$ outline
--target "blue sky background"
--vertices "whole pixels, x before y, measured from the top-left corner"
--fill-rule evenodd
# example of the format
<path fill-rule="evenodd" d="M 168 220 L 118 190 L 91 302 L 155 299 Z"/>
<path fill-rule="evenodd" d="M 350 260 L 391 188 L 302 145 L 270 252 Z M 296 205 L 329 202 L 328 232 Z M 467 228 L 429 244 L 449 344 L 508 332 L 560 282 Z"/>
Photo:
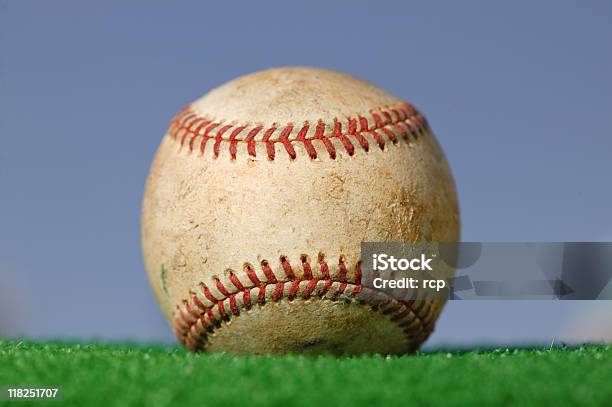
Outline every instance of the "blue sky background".
<path fill-rule="evenodd" d="M 612 159 L 612 3 L 603 1 L 421 2 L 208 2 L 112 2 L 90 6 L 82 2 L 0 1 L 0 336 L 126 339 L 172 341 L 172 337 L 148 286 L 139 247 L 139 212 L 145 177 L 159 142 L 176 110 L 212 88 L 242 74 L 274 66 L 303 65 L 331 68 L 357 75 L 413 102 L 427 116 L 450 161 L 459 189 L 464 241 L 569 241 L 612 240 Z M 587 332 L 576 324 L 610 317 L 611 303 L 536 302 L 466 302 L 449 303 L 429 346 L 483 342 L 510 344 L 527 341 L 548 342 Z"/>

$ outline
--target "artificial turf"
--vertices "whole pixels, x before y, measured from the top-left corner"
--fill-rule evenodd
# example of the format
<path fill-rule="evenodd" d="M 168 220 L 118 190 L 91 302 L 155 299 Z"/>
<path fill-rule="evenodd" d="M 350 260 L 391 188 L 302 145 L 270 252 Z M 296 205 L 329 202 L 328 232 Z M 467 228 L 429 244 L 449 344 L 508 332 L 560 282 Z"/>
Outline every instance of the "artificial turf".
<path fill-rule="evenodd" d="M 176 347 L 143 347 L 135 345 L 67 344 L 0 341 L 0 386 L 46 387 L 57 386 L 62 388 L 62 401 L 31 401 L 32 405 L 68 405 L 175 406 L 200 405 L 283 406 L 386 405 L 444 406 L 467 405 L 612 405 L 612 345 L 591 345 L 574 348 L 477 350 L 448 352 L 442 351 L 399 357 L 367 356 L 352 358 L 289 356 L 282 357 L 191 354 Z"/>

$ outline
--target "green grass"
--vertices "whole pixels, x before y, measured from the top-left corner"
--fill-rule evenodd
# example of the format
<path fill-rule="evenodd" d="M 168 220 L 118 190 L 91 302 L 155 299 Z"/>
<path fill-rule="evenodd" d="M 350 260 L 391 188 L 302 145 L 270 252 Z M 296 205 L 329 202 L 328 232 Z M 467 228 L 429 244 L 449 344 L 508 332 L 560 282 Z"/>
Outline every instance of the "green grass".
<path fill-rule="evenodd" d="M 256 356 L 236 357 L 224 354 L 208 355 L 195 355 L 174 347 L 143 347 L 132 345 L 39 344 L 28 342 L 0 341 L 0 386 L 60 386 L 63 390 L 63 402 L 46 402 L 50 405 L 117 405 L 176 406 L 199 405 L 222 406 L 230 405 L 253 406 L 275 405 L 279 406 L 378 405 L 452 406 L 461 405 L 612 405 L 612 345 L 602 346 L 589 345 L 577 348 L 478 350 L 463 352 L 442 351 L 401 357 L 372 356 L 353 358 L 287 356 L 283 357 Z M 24 405 L 23 402 L 5 402 L 11 405 Z M 32 405 L 44 405 L 39 400 Z"/>

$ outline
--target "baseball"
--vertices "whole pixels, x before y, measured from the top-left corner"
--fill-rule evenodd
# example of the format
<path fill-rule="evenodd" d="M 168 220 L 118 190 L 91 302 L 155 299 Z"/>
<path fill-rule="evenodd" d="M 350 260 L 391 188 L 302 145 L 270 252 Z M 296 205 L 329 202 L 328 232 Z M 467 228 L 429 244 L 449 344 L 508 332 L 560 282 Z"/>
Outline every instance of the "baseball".
<path fill-rule="evenodd" d="M 155 157 L 146 185 L 142 210 L 142 244 L 146 268 L 154 292 L 179 341 L 190 350 L 242 354 L 324 353 L 351 355 L 367 353 L 398 354 L 414 351 L 430 334 L 445 302 L 440 300 L 403 301 L 361 284 L 360 242 L 383 242 L 458 241 L 460 232 L 458 206 L 453 178 L 444 155 L 422 114 L 409 104 L 367 82 L 333 71 L 310 68 L 278 68 L 246 75 L 218 87 L 184 108 L 172 121 Z"/>

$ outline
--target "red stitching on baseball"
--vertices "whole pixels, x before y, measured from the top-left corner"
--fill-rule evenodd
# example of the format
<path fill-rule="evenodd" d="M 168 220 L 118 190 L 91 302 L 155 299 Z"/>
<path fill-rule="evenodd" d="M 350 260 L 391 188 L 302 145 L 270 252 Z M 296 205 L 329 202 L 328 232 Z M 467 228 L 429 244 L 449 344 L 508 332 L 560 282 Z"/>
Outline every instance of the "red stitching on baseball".
<path fill-rule="evenodd" d="M 338 280 L 342 282 L 346 282 L 346 279 L 348 271 L 346 267 L 346 265 L 343 258 L 340 258 L 339 263 L 339 271 Z"/>
<path fill-rule="evenodd" d="M 247 310 L 251 309 L 251 305 L 250 290 L 244 290 L 243 293 L 243 303 L 245 307 Z"/>
<path fill-rule="evenodd" d="M 284 289 L 284 283 L 280 282 L 278 282 L 272 295 L 272 300 L 275 301 L 279 301 L 282 297 Z"/>
<path fill-rule="evenodd" d="M 360 131 L 363 132 L 368 131 L 368 124 L 367 119 L 363 117 L 359 117 L 359 122 L 361 127 Z"/>
<path fill-rule="evenodd" d="M 343 294 L 348 284 L 345 282 L 344 281 L 336 291 L 332 297 L 333 302 L 334 301 L 337 301 L 340 295 Z"/>
<path fill-rule="evenodd" d="M 229 277 L 229 278 L 232 283 L 239 291 L 243 291 L 245 288 L 236 275 L 232 272 L 230 272 Z"/>
<path fill-rule="evenodd" d="M 212 302 L 214 302 L 218 301 L 218 299 L 214 297 L 206 285 L 202 284 L 200 286 L 205 297 Z"/>
<path fill-rule="evenodd" d="M 206 311 L 207 309 L 207 308 L 199 299 L 196 294 L 192 294 L 191 298 L 198 308 L 199 308 L 203 311 Z"/>
<path fill-rule="evenodd" d="M 256 157 L 256 143 L 263 143 L 268 159 L 272 160 L 276 159 L 276 145 L 280 144 L 291 160 L 298 158 L 295 146 L 301 143 L 310 159 L 317 159 L 319 155 L 313 141 L 318 140 L 331 159 L 336 159 L 339 149 L 343 149 L 349 156 L 353 156 L 359 147 L 365 152 L 369 152 L 370 144 L 365 136 L 370 135 L 383 151 L 386 143 L 381 134 L 385 135 L 391 143 L 397 144 L 401 139 L 409 143 L 411 135 L 416 141 L 418 136 L 424 134 L 428 128 L 427 119 L 408 103 L 406 102 L 394 107 L 384 108 L 370 112 L 369 116 L 347 117 L 344 122 L 335 119 L 330 125 L 319 120 L 311 133 L 311 123 L 305 121 L 300 128 L 291 123 L 281 126 L 275 125 L 265 128 L 261 126 L 252 127 L 248 125 L 223 124 L 201 116 L 193 111 L 191 106 L 184 108 L 173 118 L 168 133 L 171 139 L 176 140 L 182 146 L 186 145 L 189 151 L 194 151 L 197 138 L 201 138 L 199 146 L 200 154 L 204 154 L 208 140 L 213 139 L 213 157 L 219 157 L 222 147 L 227 145 L 231 159 L 236 159 L 238 152 L 238 144 L 246 143 L 247 154 L 252 157 Z M 334 145 L 333 140 L 338 140 L 338 144 Z M 229 137 L 224 136 L 229 132 Z"/>
<path fill-rule="evenodd" d="M 335 159 L 336 157 L 336 151 L 333 145 L 329 139 L 324 133 L 326 128 L 325 123 L 319 122 L 316 127 L 315 134 L 312 138 L 316 140 L 321 140 L 324 144 L 329 154 L 330 158 Z"/>
<path fill-rule="evenodd" d="M 263 305 L 268 301 L 277 302 L 285 298 L 290 301 L 299 298 L 306 300 L 316 297 L 337 301 L 341 298 L 356 299 L 358 303 L 370 306 L 372 310 L 386 315 L 403 330 L 408 339 L 408 345 L 412 346 L 425 340 L 432 330 L 434 319 L 431 315 L 435 309 L 429 305 L 413 308 L 414 301 L 399 300 L 382 291 L 364 287 L 361 281 L 362 275 L 360 261 L 355 265 L 353 278 L 349 278 L 347 266 L 343 256 L 338 261 L 338 274 L 334 276 L 330 275 L 329 267 L 322 253 L 318 255 L 319 274 L 315 273 L 306 255 L 300 257 L 302 268 L 302 277 L 298 277 L 285 256 L 279 258 L 284 281 L 279 281 L 266 260 L 261 262 L 262 271 L 267 280 L 265 283 L 260 280 L 251 265 L 245 263 L 244 270 L 253 285 L 247 288 L 230 269 L 228 276 L 229 280 L 238 291 L 231 291 L 218 277 L 212 277 L 216 288 L 223 298 L 216 298 L 204 283 L 199 284 L 203 297 L 210 302 L 208 306 L 194 291 L 188 297 L 197 308 L 192 307 L 187 299 L 178 304 L 174 324 L 175 333 L 179 341 L 192 350 L 202 350 L 209 334 L 224 320 L 229 321 L 232 316 L 239 316 L 242 310 L 249 310 L 253 307 L 252 290 L 256 290 L 257 294 L 256 304 Z M 241 293 L 242 302 L 237 301 Z"/>
<path fill-rule="evenodd" d="M 342 134 L 341 127 L 341 123 L 337 122 L 336 121 L 333 135 L 341 140 L 342 143 L 349 155 L 349 156 L 353 156 L 355 152 L 355 150 L 354 146 L 350 141 L 346 135 Z"/>
<path fill-rule="evenodd" d="M 268 283 L 274 284 L 278 282 L 274 274 L 267 261 L 266 262 L 265 260 L 261 262 L 262 269 L 266 278 Z"/>
<path fill-rule="evenodd" d="M 296 136 L 296 141 L 305 143 L 304 144 L 304 146 L 307 151 L 307 153 L 311 159 L 315 159 L 317 158 L 317 154 L 316 150 L 312 144 L 312 142 L 308 139 L 306 137 L 307 134 L 310 126 L 306 123 L 299 132 L 297 138 Z"/>
<path fill-rule="evenodd" d="M 299 289 L 300 284 L 300 280 L 295 280 L 291 283 L 289 291 L 287 296 L 290 301 L 294 299 Z"/>
<path fill-rule="evenodd" d="M 302 295 L 302 299 L 307 300 L 311 295 L 315 288 L 319 280 L 312 278 L 311 278 L 307 286 Z"/>
<path fill-rule="evenodd" d="M 227 317 L 223 303 L 223 301 L 219 301 L 217 304 L 217 308 L 222 319 L 224 319 Z"/>
<path fill-rule="evenodd" d="M 247 127 L 245 126 L 241 126 L 232 131 L 231 135 L 230 136 L 230 154 L 232 159 L 236 159 L 237 150 L 237 146 L 238 140 L 237 142 L 236 137 Z"/>
<path fill-rule="evenodd" d="M 215 137 L 215 143 L 213 147 L 213 153 L 215 158 L 219 156 L 219 149 L 220 145 L 223 140 L 222 137 L 224 133 L 232 127 L 231 125 L 225 125 L 218 131 L 216 136 Z"/>
<path fill-rule="evenodd" d="M 258 303 L 262 306 L 265 302 L 265 291 L 266 285 L 262 284 L 259 287 L 258 299 Z"/>
<path fill-rule="evenodd" d="M 199 318 L 199 314 L 192 309 L 187 301 L 184 301 L 183 303 L 185 307 L 185 308 L 190 315 L 196 318 Z"/>
<path fill-rule="evenodd" d="M 269 160 L 274 160 L 275 155 L 275 151 L 274 142 L 270 141 L 269 140 L 272 134 L 276 131 L 276 127 L 272 127 L 265 131 L 262 141 L 265 143 L 268 156 Z"/>
<path fill-rule="evenodd" d="M 293 130 L 293 125 L 289 124 L 285 128 L 281 133 L 278 141 L 282 143 L 285 148 L 285 149 L 291 158 L 291 159 L 295 159 L 296 158 L 296 154 L 294 149 L 289 139 L 289 136 Z"/>
<path fill-rule="evenodd" d="M 221 282 L 218 278 L 214 278 L 215 284 L 217 288 L 222 295 L 226 297 L 230 296 L 230 294 L 229 292 Z"/>
<path fill-rule="evenodd" d="M 251 281 L 257 286 L 261 285 L 262 284 L 252 267 L 250 265 L 246 265 L 244 269 L 245 272 Z"/>
<path fill-rule="evenodd" d="M 230 307 L 231 311 L 232 309 L 233 314 L 237 316 L 240 315 L 240 312 L 236 302 L 236 295 L 232 295 L 229 297 Z"/>
<path fill-rule="evenodd" d="M 331 279 L 329 272 L 329 269 L 327 264 L 324 260 L 324 257 L 321 255 L 319 255 L 319 260 L 320 268 L 322 275 L 324 279 L 329 280 Z"/>
<path fill-rule="evenodd" d="M 290 280 L 294 280 L 295 279 L 295 275 L 292 269 L 290 264 L 286 258 L 287 257 L 281 256 L 280 260 L 284 271 L 286 275 Z"/>
<path fill-rule="evenodd" d="M 248 154 L 253 157 L 256 157 L 255 143 L 254 139 L 257 134 L 262 130 L 262 127 L 257 127 L 252 130 L 249 133 L 245 140 L 247 143 Z"/>
<path fill-rule="evenodd" d="M 313 279 L 313 275 L 312 270 L 306 256 L 301 256 L 302 265 L 303 271 L 303 275 L 304 279 L 309 280 Z"/>
<path fill-rule="evenodd" d="M 319 295 L 320 298 L 323 298 L 331 288 L 333 284 L 333 280 L 329 279 L 325 281 L 325 286 L 320 290 Z"/>

